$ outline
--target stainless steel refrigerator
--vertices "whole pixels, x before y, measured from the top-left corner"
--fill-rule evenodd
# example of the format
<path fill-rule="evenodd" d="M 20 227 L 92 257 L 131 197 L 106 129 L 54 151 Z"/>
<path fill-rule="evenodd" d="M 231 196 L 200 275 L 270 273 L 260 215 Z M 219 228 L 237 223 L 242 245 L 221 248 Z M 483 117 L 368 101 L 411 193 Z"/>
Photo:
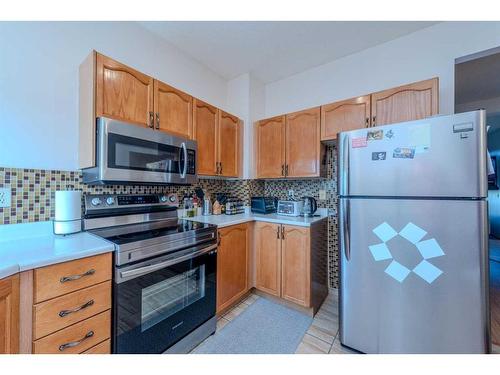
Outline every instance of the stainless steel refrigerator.
<path fill-rule="evenodd" d="M 340 338 L 343 345 L 365 353 L 486 353 L 490 351 L 488 288 L 487 160 L 485 111 L 476 111 L 340 133 L 338 139 L 340 266 Z"/>

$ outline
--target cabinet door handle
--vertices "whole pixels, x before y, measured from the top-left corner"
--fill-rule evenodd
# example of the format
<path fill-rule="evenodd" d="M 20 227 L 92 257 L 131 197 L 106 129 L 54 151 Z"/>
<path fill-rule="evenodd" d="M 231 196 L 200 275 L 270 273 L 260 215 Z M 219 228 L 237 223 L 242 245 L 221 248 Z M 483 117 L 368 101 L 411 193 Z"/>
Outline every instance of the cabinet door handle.
<path fill-rule="evenodd" d="M 223 170 L 223 166 L 222 162 L 218 163 L 220 164 L 220 173 L 222 176 Z"/>
<path fill-rule="evenodd" d="M 87 276 L 91 276 L 91 275 L 95 274 L 96 271 L 93 269 L 91 269 L 82 274 L 77 275 L 65 276 L 61 278 L 60 279 L 60 283 L 65 283 L 65 282 L 77 280 Z"/>
<path fill-rule="evenodd" d="M 216 175 L 220 174 L 219 173 L 219 162 L 216 162 Z"/>
<path fill-rule="evenodd" d="M 288 166 L 289 168 L 288 164 L 286 164 L 285 169 L 285 177 L 288 176 L 288 168 L 289 170 Z"/>
<path fill-rule="evenodd" d="M 369 117 L 367 117 L 366 120 L 366 126 L 368 129 L 369 125 Z"/>
<path fill-rule="evenodd" d="M 281 166 L 281 175 L 284 176 L 285 174 L 285 166 L 283 163 Z"/>
<path fill-rule="evenodd" d="M 376 126 L 376 116 L 373 116 L 372 119 L 372 127 L 375 126 Z"/>
<path fill-rule="evenodd" d="M 285 237 L 284 226 L 281 226 L 281 238 L 284 239 Z"/>
<path fill-rule="evenodd" d="M 158 112 L 156 114 L 156 129 L 159 130 L 160 128 L 160 116 Z"/>
<path fill-rule="evenodd" d="M 280 226 L 278 226 L 277 229 L 277 239 L 280 239 Z"/>
<path fill-rule="evenodd" d="M 154 128 L 154 114 L 151 110 L 149 113 L 149 122 L 148 127 L 153 128 Z"/>
<path fill-rule="evenodd" d="M 77 346 L 86 340 L 94 335 L 94 333 L 93 331 L 89 331 L 83 338 L 77 341 L 67 343 L 59 346 L 59 351 L 61 351 L 61 352 L 68 348 L 71 348 Z"/>
<path fill-rule="evenodd" d="M 89 300 L 89 301 L 82 305 L 74 309 L 64 310 L 60 311 L 59 314 L 60 317 L 64 317 L 71 314 L 85 309 L 93 305 L 94 304 L 94 300 Z"/>

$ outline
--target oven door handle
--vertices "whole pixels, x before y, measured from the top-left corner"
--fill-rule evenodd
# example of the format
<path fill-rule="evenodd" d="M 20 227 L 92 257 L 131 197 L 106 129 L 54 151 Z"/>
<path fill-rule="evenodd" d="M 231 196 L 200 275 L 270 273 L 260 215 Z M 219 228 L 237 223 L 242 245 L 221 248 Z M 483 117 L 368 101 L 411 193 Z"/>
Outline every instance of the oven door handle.
<path fill-rule="evenodd" d="M 216 249 L 217 249 L 217 244 L 215 244 L 210 246 L 194 252 L 187 254 L 186 255 L 155 264 L 150 265 L 127 271 L 120 271 L 120 279 L 126 279 L 141 276 L 158 270 L 167 267 L 174 265 L 207 253 Z"/>

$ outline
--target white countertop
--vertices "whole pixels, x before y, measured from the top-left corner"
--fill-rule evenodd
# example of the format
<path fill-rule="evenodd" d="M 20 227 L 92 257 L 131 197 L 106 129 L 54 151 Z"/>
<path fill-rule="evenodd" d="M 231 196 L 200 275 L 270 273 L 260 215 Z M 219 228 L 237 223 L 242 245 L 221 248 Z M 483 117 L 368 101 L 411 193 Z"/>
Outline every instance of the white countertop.
<path fill-rule="evenodd" d="M 19 272 L 49 265 L 114 251 L 114 245 L 110 242 L 86 232 L 82 232 L 65 236 L 53 234 L 52 221 L 32 223 L 0 225 L 0 278 L 6 277 Z"/>
<path fill-rule="evenodd" d="M 193 217 L 183 217 L 183 219 L 193 221 L 217 225 L 220 228 L 253 221 L 271 222 L 273 223 L 294 225 L 308 227 L 314 223 L 327 218 L 327 209 L 318 209 L 319 216 L 311 217 L 296 217 L 273 214 L 262 214 L 248 213 L 233 215 L 211 215 L 205 216 L 201 215 Z"/>

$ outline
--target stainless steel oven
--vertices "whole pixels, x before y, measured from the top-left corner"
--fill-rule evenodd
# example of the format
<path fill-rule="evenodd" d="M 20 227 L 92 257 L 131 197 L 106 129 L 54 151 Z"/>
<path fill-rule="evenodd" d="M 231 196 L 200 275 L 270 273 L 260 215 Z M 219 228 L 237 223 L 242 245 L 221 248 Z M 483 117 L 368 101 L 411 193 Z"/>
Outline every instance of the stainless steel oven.
<path fill-rule="evenodd" d="M 87 184 L 115 184 L 119 183 L 134 184 L 189 184 L 197 181 L 196 155 L 197 145 L 195 141 L 181 138 L 159 131 L 125 123 L 117 120 L 102 117 L 97 119 L 96 136 L 96 167 L 83 169 L 83 182 Z"/>
<path fill-rule="evenodd" d="M 85 210 L 84 229 L 115 244 L 113 288 L 113 324 L 112 347 L 114 353 L 187 353 L 216 330 L 216 299 L 217 227 L 210 224 L 181 220 L 177 218 L 177 209 L 168 195 L 109 195 L 85 195 Z"/>

